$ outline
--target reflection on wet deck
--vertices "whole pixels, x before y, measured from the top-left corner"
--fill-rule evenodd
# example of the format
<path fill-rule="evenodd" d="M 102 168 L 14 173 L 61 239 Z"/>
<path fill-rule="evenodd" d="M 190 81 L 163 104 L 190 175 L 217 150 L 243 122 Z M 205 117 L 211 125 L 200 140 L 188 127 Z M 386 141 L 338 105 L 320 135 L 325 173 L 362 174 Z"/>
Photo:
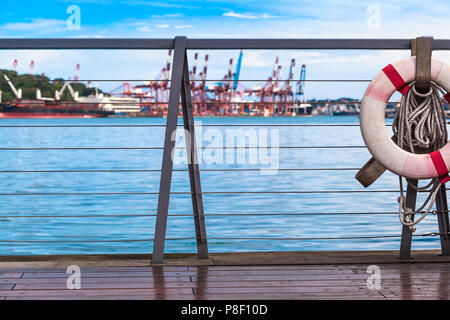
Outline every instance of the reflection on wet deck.
<path fill-rule="evenodd" d="M 81 289 L 68 290 L 67 285 L 68 275 L 65 268 L 0 268 L 0 299 L 180 299 L 350 299 L 449 299 L 450 264 L 445 262 L 432 263 L 387 263 L 379 264 L 381 275 L 379 288 L 368 289 L 367 281 L 374 273 L 367 273 L 369 264 L 354 264 L 316 265 L 312 264 L 296 265 L 246 265 L 224 266 L 178 266 L 116 267 L 81 267 Z"/>

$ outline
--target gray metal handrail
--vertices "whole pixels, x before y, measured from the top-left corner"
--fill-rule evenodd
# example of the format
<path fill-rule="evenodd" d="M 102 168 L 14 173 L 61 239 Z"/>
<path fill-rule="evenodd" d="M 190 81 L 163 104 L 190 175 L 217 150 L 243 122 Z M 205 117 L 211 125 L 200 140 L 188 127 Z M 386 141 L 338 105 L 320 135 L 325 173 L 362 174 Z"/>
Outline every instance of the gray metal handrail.
<path fill-rule="evenodd" d="M 85 49 L 90 50 L 155 50 L 174 49 L 174 56 L 167 117 L 164 147 L 158 148 L 163 150 L 163 156 L 159 192 L 142 194 L 158 194 L 158 206 L 156 217 L 155 235 L 153 253 L 153 263 L 161 263 L 163 259 L 169 203 L 170 192 L 173 169 L 173 162 L 171 158 L 171 152 L 175 146 L 173 136 L 178 124 L 178 113 L 180 97 L 182 102 L 184 128 L 190 133 L 191 140 L 186 139 L 186 147 L 189 159 L 197 159 L 197 149 L 195 139 L 191 92 L 188 65 L 187 50 L 194 49 L 222 50 L 245 49 L 276 50 L 305 50 L 309 49 L 324 50 L 411 50 L 412 44 L 410 39 L 189 39 L 185 37 L 177 37 L 168 39 L 119 39 L 115 38 L 107 39 L 50 39 L 46 38 L 26 39 L 9 38 L 0 40 L 0 49 L 59 50 Z M 199 258 L 208 258 L 208 252 L 206 231 L 204 218 L 202 194 L 209 194 L 201 190 L 200 170 L 195 161 L 188 161 L 191 191 L 182 194 L 191 194 L 193 207 L 197 246 Z M 433 39 L 432 44 L 432 50 L 450 50 L 450 40 L 444 39 Z M 127 240 L 129 241 L 150 241 L 146 240 Z M 92 148 L 72 148 L 76 149 L 94 149 Z M 386 192 L 374 190 L 370 192 Z"/>
<path fill-rule="evenodd" d="M 186 39 L 184 49 L 198 49 L 219 50 L 242 49 L 280 50 L 303 49 L 344 50 L 356 49 L 367 50 L 411 50 L 411 39 L 341 39 L 337 38 L 333 39 L 297 39 L 293 38 L 279 39 L 268 38 L 264 39 L 246 39 L 242 38 L 228 39 L 207 39 L 203 38 L 199 39 Z M 115 38 L 92 39 L 80 38 L 73 39 L 61 38 L 38 38 L 32 39 L 10 38 L 0 39 L 0 49 L 97 49 L 120 50 L 144 50 L 175 49 L 175 39 Z M 450 40 L 444 39 L 433 39 L 433 50 L 450 50 Z"/>

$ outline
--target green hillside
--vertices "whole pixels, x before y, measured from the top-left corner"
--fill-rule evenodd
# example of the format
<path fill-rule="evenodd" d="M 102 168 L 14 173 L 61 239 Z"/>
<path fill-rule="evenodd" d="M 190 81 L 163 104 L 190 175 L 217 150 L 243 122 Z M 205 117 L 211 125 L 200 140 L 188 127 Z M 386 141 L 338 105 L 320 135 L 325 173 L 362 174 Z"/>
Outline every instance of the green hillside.
<path fill-rule="evenodd" d="M 22 88 L 22 99 L 36 99 L 36 89 L 40 88 L 42 97 L 50 97 L 54 98 L 56 90 L 60 90 L 64 84 L 64 79 L 60 78 L 51 81 L 51 79 L 45 76 L 39 75 L 19 74 L 15 71 L 12 70 L 0 69 L 0 89 L 2 92 L 2 101 L 10 101 L 16 98 L 14 94 L 3 76 L 5 73 L 17 89 Z M 95 93 L 95 88 L 88 88 L 84 83 L 71 83 L 72 88 L 76 91 L 78 91 L 80 96 L 87 96 Z M 62 97 L 62 100 L 69 101 L 74 101 L 68 90 L 66 89 Z M 99 94 L 103 91 L 99 90 Z"/>

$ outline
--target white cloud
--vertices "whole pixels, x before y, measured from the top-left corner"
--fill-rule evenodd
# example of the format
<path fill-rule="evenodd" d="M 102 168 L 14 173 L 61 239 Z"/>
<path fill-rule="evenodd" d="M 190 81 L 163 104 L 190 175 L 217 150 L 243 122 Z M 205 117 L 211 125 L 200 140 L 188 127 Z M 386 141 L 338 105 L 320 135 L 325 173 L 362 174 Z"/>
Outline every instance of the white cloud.
<path fill-rule="evenodd" d="M 59 32 L 67 29 L 67 25 L 65 20 L 49 19 L 31 19 L 31 21 L 27 22 L 7 23 L 0 27 L 0 29 L 11 31 L 23 32 L 26 31 L 32 31 L 38 33 L 42 33 Z"/>
<path fill-rule="evenodd" d="M 248 13 L 236 13 L 232 11 L 227 11 L 229 12 L 223 13 L 223 16 L 227 17 L 231 17 L 243 19 L 263 19 L 274 18 L 274 16 L 270 16 L 269 14 L 265 13 L 261 15 L 256 15 Z"/>
<path fill-rule="evenodd" d="M 146 33 L 154 31 L 149 27 L 147 26 L 141 26 L 143 27 L 139 27 L 136 29 L 140 32 L 142 32 Z"/>
<path fill-rule="evenodd" d="M 122 2 L 132 6 L 147 6 L 161 8 L 197 8 L 199 7 L 190 6 L 192 5 L 187 6 L 184 4 L 179 4 L 163 2 L 147 1 L 140 1 L 132 0 Z"/>
<path fill-rule="evenodd" d="M 264 67 L 268 66 L 268 64 L 262 57 L 262 52 L 260 51 L 245 51 L 245 53 L 243 57 L 243 63 L 242 61 L 243 66 L 252 67 Z"/>
<path fill-rule="evenodd" d="M 170 25 L 168 24 L 159 24 L 155 26 L 160 29 L 165 29 L 170 27 Z"/>
<path fill-rule="evenodd" d="M 169 14 L 155 15 L 151 15 L 152 18 L 180 18 L 185 16 L 181 13 L 172 13 L 174 14 Z"/>
<path fill-rule="evenodd" d="M 194 27 L 191 25 L 177 25 L 173 27 L 176 29 L 182 29 Z"/>

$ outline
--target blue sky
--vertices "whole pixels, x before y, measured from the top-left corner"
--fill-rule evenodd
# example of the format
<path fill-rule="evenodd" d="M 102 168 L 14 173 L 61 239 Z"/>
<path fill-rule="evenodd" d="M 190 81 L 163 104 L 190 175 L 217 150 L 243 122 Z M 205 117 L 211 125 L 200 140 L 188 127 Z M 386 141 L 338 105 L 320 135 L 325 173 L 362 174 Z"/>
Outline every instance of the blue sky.
<path fill-rule="evenodd" d="M 437 38 L 450 38 L 448 7 L 446 1 L 431 0 L 427 1 L 337 1 L 333 0 L 319 1 L 294 1 L 290 0 L 272 1 L 217 0 L 199 1 L 83 0 L 35 1 L 24 0 L 20 1 L 0 1 L 0 37 L 131 37 L 165 38 L 180 35 L 191 37 L 217 37 L 320 38 L 410 38 L 423 35 L 431 35 Z M 51 77 L 71 77 L 76 64 L 81 63 L 80 77 L 97 79 L 108 78 L 122 79 L 127 78 L 154 78 L 163 66 L 167 52 L 142 52 L 34 51 L 1 51 L 0 67 L 10 67 L 16 57 L 19 61 L 19 71 L 26 72 L 30 61 L 36 60 L 36 73 L 44 72 Z M 311 79 L 338 78 L 370 79 L 386 64 L 402 57 L 408 56 L 408 52 L 356 51 L 274 51 L 245 51 L 241 74 L 242 78 L 266 78 L 270 75 L 276 55 L 280 57 L 284 77 L 286 77 L 290 59 L 295 57 L 297 64 L 295 79 L 299 73 L 299 66 L 303 63 L 307 64 L 307 77 Z M 366 84 L 308 84 L 306 94 L 308 98 L 338 97 L 345 96 L 360 97 Z M 210 54 L 209 79 L 221 78 L 226 72 L 229 58 L 237 58 L 239 52 L 229 51 L 200 52 L 200 60 L 206 53 Z M 68 7 L 74 5 L 80 9 L 80 29 L 68 29 L 66 20 L 72 15 L 67 12 Z M 438 58 L 449 59 L 448 53 L 434 53 Z M 116 86 L 116 84 L 98 84 L 101 86 Z"/>

